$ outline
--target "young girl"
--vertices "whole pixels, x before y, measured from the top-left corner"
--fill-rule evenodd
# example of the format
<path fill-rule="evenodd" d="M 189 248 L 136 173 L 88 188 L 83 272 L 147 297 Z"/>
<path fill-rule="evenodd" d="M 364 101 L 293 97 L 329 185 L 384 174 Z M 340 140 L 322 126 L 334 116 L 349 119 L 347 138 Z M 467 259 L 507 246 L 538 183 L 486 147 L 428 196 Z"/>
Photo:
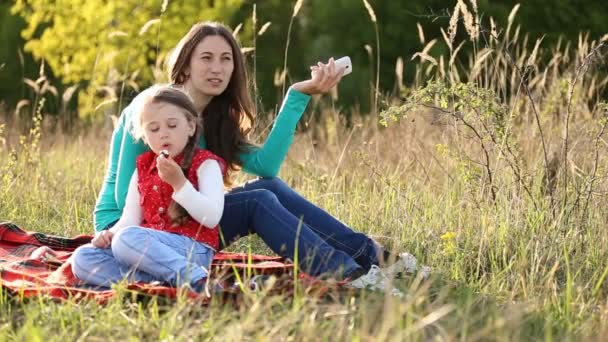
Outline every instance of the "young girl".
<path fill-rule="evenodd" d="M 226 170 L 225 162 L 214 154 L 196 146 L 200 132 L 197 113 L 187 94 L 170 87 L 161 87 L 144 100 L 141 109 L 133 116 L 133 136 L 142 139 L 151 149 L 136 158 L 136 169 L 131 179 L 122 216 L 112 228 L 96 234 L 91 245 L 82 246 L 75 251 L 72 265 L 73 273 L 80 279 L 92 285 L 107 286 L 126 278 L 133 281 L 149 282 L 156 280 L 175 286 L 188 285 L 199 293 L 204 289 L 213 255 L 219 246 L 218 223 L 222 215 L 224 204 L 223 176 Z M 96 267 L 91 270 L 89 260 L 96 260 Z"/>

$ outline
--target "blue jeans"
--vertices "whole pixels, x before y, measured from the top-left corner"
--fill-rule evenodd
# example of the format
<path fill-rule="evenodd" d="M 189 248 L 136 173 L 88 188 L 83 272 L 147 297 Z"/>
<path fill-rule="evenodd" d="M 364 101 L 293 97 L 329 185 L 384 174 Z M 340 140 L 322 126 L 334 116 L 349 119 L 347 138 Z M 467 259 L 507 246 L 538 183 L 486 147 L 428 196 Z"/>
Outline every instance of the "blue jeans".
<path fill-rule="evenodd" d="M 275 253 L 295 261 L 297 239 L 302 245 L 297 249 L 299 266 L 309 274 L 336 273 L 340 271 L 346 274 L 359 268 L 366 271 L 379 262 L 379 256 L 384 251 L 376 242 L 364 234 L 356 232 L 323 210 L 302 197 L 279 178 L 260 178 L 233 189 L 225 195 L 225 207 L 220 223 L 220 250 L 241 237 L 256 233 Z"/>
<path fill-rule="evenodd" d="M 214 254 L 212 249 L 188 237 L 156 230 L 139 227 L 127 227 L 116 233 L 112 240 L 111 248 L 101 249 L 88 244 L 80 247 L 75 251 L 72 257 L 72 271 L 76 277 L 91 285 L 107 287 L 124 279 L 135 282 L 146 282 L 159 281 L 172 286 L 180 286 L 186 283 L 193 283 L 208 276 L 210 265 Z"/>

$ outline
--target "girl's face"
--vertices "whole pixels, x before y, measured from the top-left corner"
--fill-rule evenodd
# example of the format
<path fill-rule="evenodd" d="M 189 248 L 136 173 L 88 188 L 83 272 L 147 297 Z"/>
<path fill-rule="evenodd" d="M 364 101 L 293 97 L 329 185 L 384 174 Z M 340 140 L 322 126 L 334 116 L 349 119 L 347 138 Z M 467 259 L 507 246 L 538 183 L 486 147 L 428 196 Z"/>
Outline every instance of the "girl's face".
<path fill-rule="evenodd" d="M 144 108 L 141 118 L 141 126 L 143 130 L 143 138 L 152 151 L 158 154 L 163 150 L 167 150 L 172 157 L 181 154 L 188 142 L 189 137 L 193 136 L 196 128 L 194 122 L 187 119 L 188 118 L 186 110 L 182 108 L 169 103 L 148 103 Z"/>
<path fill-rule="evenodd" d="M 189 77 L 186 83 L 190 83 L 190 89 L 204 96 L 216 96 L 221 94 L 227 87 L 232 75 L 234 68 L 233 54 L 230 45 L 222 36 L 216 35 L 206 36 L 195 48 L 190 59 L 189 67 L 186 73 Z"/>

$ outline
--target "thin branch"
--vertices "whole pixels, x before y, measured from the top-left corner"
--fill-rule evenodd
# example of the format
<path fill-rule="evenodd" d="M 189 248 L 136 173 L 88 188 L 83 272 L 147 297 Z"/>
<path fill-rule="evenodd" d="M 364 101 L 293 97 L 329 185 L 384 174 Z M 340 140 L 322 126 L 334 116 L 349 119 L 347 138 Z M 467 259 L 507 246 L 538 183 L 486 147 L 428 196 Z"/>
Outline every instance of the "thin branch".
<path fill-rule="evenodd" d="M 568 194 L 567 190 L 568 182 L 568 158 L 569 124 L 571 113 L 571 109 L 572 99 L 575 87 L 576 84 L 580 76 L 584 74 L 584 71 L 593 57 L 606 45 L 603 41 L 585 57 L 582 64 L 577 69 L 575 73 L 568 92 L 566 113 L 563 137 L 563 149 L 564 167 L 563 171 L 564 179 L 563 177 L 564 194 L 563 207 L 567 205 Z"/>
<path fill-rule="evenodd" d="M 493 173 L 491 167 L 491 159 L 487 148 L 482 136 L 474 126 L 466 120 L 461 112 L 457 111 L 448 111 L 436 106 L 429 105 L 423 104 L 424 107 L 431 108 L 451 115 L 455 118 L 463 122 L 464 125 L 472 131 L 479 140 L 484 154 L 485 159 L 485 163 L 482 165 L 485 167 L 488 178 L 493 202 L 496 204 L 497 196 L 493 181 Z"/>

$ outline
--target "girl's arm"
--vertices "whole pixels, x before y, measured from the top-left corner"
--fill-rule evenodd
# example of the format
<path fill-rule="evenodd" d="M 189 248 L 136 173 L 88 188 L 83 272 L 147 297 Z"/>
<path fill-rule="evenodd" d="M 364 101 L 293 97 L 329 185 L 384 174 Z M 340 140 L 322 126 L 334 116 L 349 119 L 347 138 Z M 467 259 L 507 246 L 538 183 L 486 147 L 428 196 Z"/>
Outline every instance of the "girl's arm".
<path fill-rule="evenodd" d="M 186 210 L 191 217 L 204 226 L 211 228 L 215 227 L 219 222 L 223 213 L 224 203 L 224 188 L 221 170 L 218 162 L 214 160 L 210 159 L 203 162 L 197 170 L 199 192 L 194 187 L 188 180 L 178 191 L 174 192 L 172 198 Z"/>
<path fill-rule="evenodd" d="M 288 91 L 285 99 L 273 126 L 264 144 L 259 147 L 252 147 L 247 151 L 243 152 L 239 156 L 243 164 L 243 170 L 248 173 L 263 177 L 276 177 L 281 166 L 293 141 L 296 126 L 302 115 L 310 99 L 310 95 L 301 92 L 291 87 Z"/>
<path fill-rule="evenodd" d="M 140 203 L 140 195 L 137 184 L 138 184 L 138 177 L 137 172 L 134 172 L 131 178 L 128 189 L 125 202 L 125 206 L 119 221 L 109 230 L 114 234 L 121 229 L 131 226 L 139 226 L 143 219 L 143 210 Z"/>

